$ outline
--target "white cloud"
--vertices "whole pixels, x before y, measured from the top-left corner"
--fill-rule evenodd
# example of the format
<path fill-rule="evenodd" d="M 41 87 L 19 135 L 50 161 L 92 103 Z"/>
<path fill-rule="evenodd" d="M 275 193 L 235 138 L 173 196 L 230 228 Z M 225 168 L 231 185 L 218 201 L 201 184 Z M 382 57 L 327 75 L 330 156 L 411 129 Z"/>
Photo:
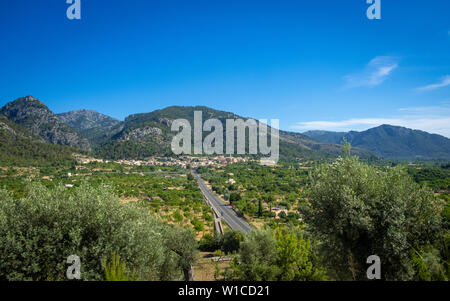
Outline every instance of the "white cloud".
<path fill-rule="evenodd" d="M 427 85 L 427 86 L 417 88 L 416 90 L 421 91 L 427 91 L 434 90 L 440 88 L 445 87 L 450 85 L 450 75 L 447 75 L 443 77 L 439 83 Z"/>
<path fill-rule="evenodd" d="M 431 106 L 415 107 L 399 108 L 398 111 L 414 115 L 414 114 L 418 114 L 430 116 L 441 116 L 445 115 L 450 116 L 450 102 L 444 101 L 445 102 L 441 102 L 442 106 Z"/>
<path fill-rule="evenodd" d="M 450 138 L 450 106 L 435 107 L 421 107 L 403 108 L 398 110 L 404 115 L 401 115 L 390 118 L 355 118 L 337 121 L 318 121 L 300 122 L 290 127 L 291 129 L 300 131 L 317 130 L 337 131 L 344 132 L 352 130 L 358 131 L 362 131 L 385 124 L 397 126 L 402 126 L 408 128 L 422 130 L 431 133 L 439 134 Z"/>
<path fill-rule="evenodd" d="M 345 79 L 347 88 L 364 87 L 372 87 L 377 86 L 384 82 L 389 76 L 398 66 L 398 61 L 394 57 L 386 56 L 378 56 L 371 60 L 363 71 L 353 74 L 347 75 L 343 78 Z"/>

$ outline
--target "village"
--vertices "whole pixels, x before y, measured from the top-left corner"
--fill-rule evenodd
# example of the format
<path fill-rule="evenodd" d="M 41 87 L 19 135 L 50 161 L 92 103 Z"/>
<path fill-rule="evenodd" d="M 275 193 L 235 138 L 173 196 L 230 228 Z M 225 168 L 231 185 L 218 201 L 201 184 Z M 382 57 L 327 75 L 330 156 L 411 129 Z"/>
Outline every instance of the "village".
<path fill-rule="evenodd" d="M 87 164 L 95 162 L 100 163 L 115 163 L 130 166 L 176 166 L 184 169 L 191 168 L 195 168 L 203 166 L 210 166 L 221 167 L 227 164 L 240 163 L 244 163 L 252 160 L 246 157 L 228 156 L 202 157 L 189 156 L 167 157 L 151 157 L 144 160 L 128 160 L 124 159 L 118 160 L 108 160 L 76 155 L 77 162 L 81 164 Z"/>

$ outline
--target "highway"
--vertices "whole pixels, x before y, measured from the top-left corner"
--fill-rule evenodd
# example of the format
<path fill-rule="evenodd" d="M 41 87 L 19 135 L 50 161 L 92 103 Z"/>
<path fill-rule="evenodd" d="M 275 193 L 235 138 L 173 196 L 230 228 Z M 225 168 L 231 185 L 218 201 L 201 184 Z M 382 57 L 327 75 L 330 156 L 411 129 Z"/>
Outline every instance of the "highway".
<path fill-rule="evenodd" d="M 205 197 L 208 201 L 218 213 L 231 229 L 240 231 L 246 234 L 252 230 L 252 227 L 243 219 L 238 216 L 234 210 L 228 205 L 224 204 L 222 200 L 213 192 L 211 191 L 195 170 L 192 170 L 192 174 L 197 181 L 201 191 Z"/>

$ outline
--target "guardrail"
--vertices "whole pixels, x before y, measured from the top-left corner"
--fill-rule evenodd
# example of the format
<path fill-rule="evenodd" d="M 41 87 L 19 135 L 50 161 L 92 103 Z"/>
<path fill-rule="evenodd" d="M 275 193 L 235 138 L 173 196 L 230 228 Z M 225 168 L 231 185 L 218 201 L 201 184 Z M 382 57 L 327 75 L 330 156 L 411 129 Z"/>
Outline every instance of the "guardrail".
<path fill-rule="evenodd" d="M 214 207 L 208 200 L 205 196 L 204 198 L 204 201 L 209 205 L 213 212 L 214 218 L 214 224 L 215 232 L 216 230 L 219 234 L 223 234 L 224 233 L 223 228 L 221 223 L 221 219 L 220 216 Z"/>

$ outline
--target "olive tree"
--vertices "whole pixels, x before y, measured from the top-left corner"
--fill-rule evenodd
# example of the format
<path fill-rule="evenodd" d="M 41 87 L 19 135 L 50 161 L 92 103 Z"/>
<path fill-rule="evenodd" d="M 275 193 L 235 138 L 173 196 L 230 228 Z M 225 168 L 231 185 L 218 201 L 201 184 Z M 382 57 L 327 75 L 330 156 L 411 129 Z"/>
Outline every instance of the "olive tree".
<path fill-rule="evenodd" d="M 233 263 L 236 276 L 237 279 L 248 281 L 272 281 L 276 280 L 280 270 L 277 265 L 277 243 L 271 231 L 255 230 L 249 233 L 248 233 L 243 242 L 241 242 L 238 256 Z"/>
<path fill-rule="evenodd" d="M 78 255 L 81 260 L 81 276 L 83 280 L 104 280 L 104 268 L 102 262 L 116 252 L 125 263 L 129 273 L 141 280 L 159 280 L 165 266 L 170 259 L 162 236 L 166 227 L 158 218 L 150 216 L 135 204 L 123 204 L 110 187 L 106 186 L 95 188 L 85 184 L 78 188 L 69 189 L 60 186 L 50 190 L 39 184 L 30 184 L 27 189 L 27 196 L 20 199 L 13 199 L 6 191 L 0 191 L 0 280 L 66 280 L 67 258 L 71 255 Z"/>
<path fill-rule="evenodd" d="M 323 280 L 324 276 L 314 252 L 310 239 L 305 239 L 300 231 L 293 228 L 281 227 L 274 231 L 270 230 L 255 230 L 249 233 L 241 243 L 238 255 L 233 261 L 232 266 L 234 269 L 236 279 L 247 281 L 300 281 Z"/>
<path fill-rule="evenodd" d="M 286 229 L 278 228 L 275 232 L 275 236 L 277 243 L 277 264 L 280 269 L 278 280 L 283 281 L 301 281 L 324 280 L 324 276 L 322 270 L 319 265 L 310 239 L 305 239 L 302 234 L 294 229 Z"/>
<path fill-rule="evenodd" d="M 322 240 L 322 246 L 327 255 L 327 260 L 338 279 L 366 279 L 367 259 L 370 255 L 378 255 L 381 260 L 383 278 L 389 280 L 406 280 L 412 277 L 412 269 L 409 250 L 418 249 L 422 246 L 432 244 L 440 232 L 440 207 L 432 192 L 416 184 L 401 167 L 384 170 L 370 166 L 354 157 L 338 158 L 334 163 L 320 165 L 311 173 L 310 204 L 309 211 L 304 214 L 315 236 Z"/>
<path fill-rule="evenodd" d="M 222 249 L 226 254 L 235 252 L 239 250 L 240 244 L 244 239 L 244 234 L 241 232 L 237 230 L 230 230 L 225 232 L 222 239 Z"/>
<path fill-rule="evenodd" d="M 164 233 L 164 243 L 169 253 L 168 255 L 175 255 L 175 259 L 177 267 L 183 272 L 184 280 L 187 281 L 192 281 L 194 280 L 192 267 L 195 262 L 198 251 L 198 243 L 197 243 L 194 231 L 190 228 L 167 227 Z"/>

